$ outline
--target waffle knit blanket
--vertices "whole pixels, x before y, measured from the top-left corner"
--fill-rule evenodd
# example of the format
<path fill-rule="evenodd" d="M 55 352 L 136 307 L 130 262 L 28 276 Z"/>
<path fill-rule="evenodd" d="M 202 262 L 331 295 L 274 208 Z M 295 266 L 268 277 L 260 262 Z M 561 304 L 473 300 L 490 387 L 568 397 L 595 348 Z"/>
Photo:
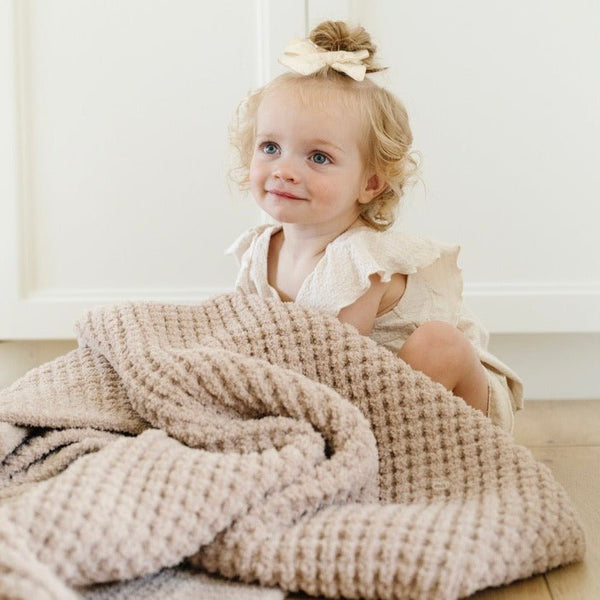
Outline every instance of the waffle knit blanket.
<path fill-rule="evenodd" d="M 585 548 L 582 529 L 568 497 L 544 465 L 478 412 L 346 324 L 293 305 L 232 292 L 193 307 L 133 302 L 88 311 L 76 324 L 79 349 L 35 369 L 0 394 L 0 597 L 21 599 L 130 598 L 221 598 L 175 591 L 205 572 L 236 580 L 239 591 L 222 597 L 283 597 L 281 589 L 334 598 L 449 600 L 581 559 Z M 144 584 L 174 586 L 153 597 Z M 122 584 L 92 585 L 133 579 L 135 583 L 123 596 Z M 177 574 L 168 584 L 151 578 L 157 573 Z M 250 593 L 242 582 L 261 584 Z"/>

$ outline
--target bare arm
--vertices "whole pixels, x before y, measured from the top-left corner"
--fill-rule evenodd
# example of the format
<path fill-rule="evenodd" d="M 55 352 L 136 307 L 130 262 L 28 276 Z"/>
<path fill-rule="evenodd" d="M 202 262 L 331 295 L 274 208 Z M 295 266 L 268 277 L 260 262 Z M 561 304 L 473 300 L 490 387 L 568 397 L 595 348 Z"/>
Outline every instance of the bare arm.
<path fill-rule="evenodd" d="M 375 319 L 378 315 L 396 304 L 404 292 L 406 281 L 406 277 L 400 274 L 394 275 L 390 282 L 382 282 L 378 274 L 370 275 L 371 286 L 361 297 L 352 304 L 342 309 L 338 314 L 338 318 L 341 322 L 350 324 L 357 328 L 362 335 L 369 335 L 372 331 Z"/>

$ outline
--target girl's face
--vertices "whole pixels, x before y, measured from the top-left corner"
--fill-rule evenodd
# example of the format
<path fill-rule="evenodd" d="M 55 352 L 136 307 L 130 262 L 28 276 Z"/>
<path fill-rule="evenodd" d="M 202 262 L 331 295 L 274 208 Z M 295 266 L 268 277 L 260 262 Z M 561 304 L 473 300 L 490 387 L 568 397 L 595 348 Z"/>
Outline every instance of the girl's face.
<path fill-rule="evenodd" d="M 361 151 L 361 143 L 366 135 L 358 109 L 352 110 L 335 98 L 325 99 L 312 106 L 301 99 L 293 88 L 284 86 L 268 92 L 262 100 L 257 113 L 255 149 L 250 167 L 250 182 L 252 194 L 260 207 L 278 222 L 316 227 L 318 231 L 344 230 L 359 216 L 362 204 L 369 202 L 381 189 L 374 189 L 377 178 L 366 172 Z"/>

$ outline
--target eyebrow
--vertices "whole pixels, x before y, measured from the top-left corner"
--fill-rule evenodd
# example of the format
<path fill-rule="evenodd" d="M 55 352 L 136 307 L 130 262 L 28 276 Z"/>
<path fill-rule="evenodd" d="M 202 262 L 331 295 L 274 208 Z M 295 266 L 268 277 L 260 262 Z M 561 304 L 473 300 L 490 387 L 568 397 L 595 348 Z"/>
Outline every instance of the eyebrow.
<path fill-rule="evenodd" d="M 334 148 L 340 152 L 344 152 L 343 148 L 342 148 L 331 142 L 326 140 L 319 139 L 315 139 L 310 141 L 310 145 L 323 146 L 328 146 Z"/>

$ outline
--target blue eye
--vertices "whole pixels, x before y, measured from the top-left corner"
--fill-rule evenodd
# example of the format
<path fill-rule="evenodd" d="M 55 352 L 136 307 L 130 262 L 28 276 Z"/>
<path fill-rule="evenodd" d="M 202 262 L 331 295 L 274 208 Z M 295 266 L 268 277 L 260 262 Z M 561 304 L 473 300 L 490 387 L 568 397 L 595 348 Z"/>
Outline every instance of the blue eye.
<path fill-rule="evenodd" d="M 313 161 L 317 164 L 321 165 L 328 164 L 330 161 L 328 157 L 324 154 L 319 152 L 315 152 L 311 157 Z"/>
<path fill-rule="evenodd" d="M 276 144 L 271 142 L 267 142 L 262 145 L 262 149 L 263 153 L 268 154 L 276 154 L 278 150 L 278 148 Z"/>

